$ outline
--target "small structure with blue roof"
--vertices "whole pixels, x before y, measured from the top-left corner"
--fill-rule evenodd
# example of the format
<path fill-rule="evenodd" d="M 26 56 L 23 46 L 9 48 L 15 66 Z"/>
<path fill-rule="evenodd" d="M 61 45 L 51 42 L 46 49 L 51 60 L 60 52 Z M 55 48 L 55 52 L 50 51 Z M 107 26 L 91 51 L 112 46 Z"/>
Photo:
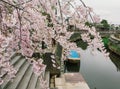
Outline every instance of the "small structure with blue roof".
<path fill-rule="evenodd" d="M 70 50 L 70 52 L 68 56 L 68 61 L 75 63 L 80 61 L 80 55 L 77 51 L 73 50 Z"/>

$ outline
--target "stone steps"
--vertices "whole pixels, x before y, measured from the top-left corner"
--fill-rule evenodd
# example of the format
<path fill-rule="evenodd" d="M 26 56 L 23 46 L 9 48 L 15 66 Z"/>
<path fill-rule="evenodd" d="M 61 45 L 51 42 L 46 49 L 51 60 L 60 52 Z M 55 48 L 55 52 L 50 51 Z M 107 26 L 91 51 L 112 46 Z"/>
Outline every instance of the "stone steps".
<path fill-rule="evenodd" d="M 24 75 L 24 76 L 19 84 L 16 89 L 26 89 L 28 85 L 33 72 L 32 70 L 32 66 L 29 66 L 29 67 L 25 74 Z"/>
<path fill-rule="evenodd" d="M 36 89 L 42 89 L 40 88 L 41 86 L 40 85 L 40 81 L 38 77 L 37 82 L 35 88 Z"/>
<path fill-rule="evenodd" d="M 5 81 L 1 86 L 0 89 L 40 89 L 40 81 L 37 75 L 34 74 L 32 70 L 32 65 L 22 56 L 17 54 L 13 56 L 10 61 L 11 63 L 15 68 L 16 69 L 18 70 L 16 76 L 13 81 L 7 81 L 7 76 L 6 73 L 3 77 Z M 45 77 L 47 80 L 48 82 L 50 78 L 50 72 L 46 71 L 48 72 L 45 72 Z"/>
<path fill-rule="evenodd" d="M 18 61 L 14 64 L 14 66 L 19 72 L 19 70 L 23 64 L 25 60 L 25 59 L 20 60 L 18 59 L 17 58 Z M 0 86 L 4 89 L 5 89 L 5 86 L 6 88 L 9 82 L 8 80 L 7 82 L 7 76 L 4 76 L 4 83 Z"/>
<path fill-rule="evenodd" d="M 50 72 L 48 71 L 45 72 L 45 78 L 47 82 L 48 80 L 48 87 L 50 84 L 49 85 L 50 79 Z"/>
<path fill-rule="evenodd" d="M 11 64 L 14 65 L 16 61 L 17 60 L 20 58 L 20 56 L 17 56 L 15 57 L 15 54 L 14 53 L 12 57 L 13 59 L 10 60 Z M 6 73 L 3 74 L 1 77 L 3 78 L 3 77 L 5 77 Z M 13 59 L 15 59 L 13 60 Z"/>
<path fill-rule="evenodd" d="M 17 74 L 14 80 L 12 81 L 14 82 L 10 82 L 8 86 L 6 86 L 8 87 L 4 89 L 17 89 L 17 87 L 22 79 L 25 73 L 30 65 L 26 62 L 25 63 Z"/>
<path fill-rule="evenodd" d="M 12 60 L 11 58 L 10 62 L 12 65 L 16 63 L 17 61 L 18 63 L 19 58 L 20 60 L 22 56 L 18 55 L 19 56 L 15 56 Z"/>
<path fill-rule="evenodd" d="M 25 89 L 35 89 L 37 81 L 38 81 L 38 76 L 33 73 L 32 74 L 32 75 L 27 88 Z"/>

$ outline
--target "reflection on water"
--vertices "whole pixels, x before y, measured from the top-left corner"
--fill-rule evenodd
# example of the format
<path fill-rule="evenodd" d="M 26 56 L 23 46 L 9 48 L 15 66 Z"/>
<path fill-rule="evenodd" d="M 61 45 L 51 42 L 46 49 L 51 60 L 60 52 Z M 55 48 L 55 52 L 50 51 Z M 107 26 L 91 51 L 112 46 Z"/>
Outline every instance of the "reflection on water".
<path fill-rule="evenodd" d="M 120 56 L 115 54 L 116 53 L 110 52 L 110 58 L 111 60 L 115 65 L 117 69 L 117 71 L 120 71 Z"/>
<path fill-rule="evenodd" d="M 77 69 L 77 71 L 79 70 L 84 77 L 90 88 L 91 89 L 120 89 L 120 70 L 119 72 L 120 68 L 120 57 L 112 53 L 111 55 L 110 53 L 110 58 L 112 59 L 107 59 L 98 51 L 96 51 L 96 55 L 92 55 L 90 51 L 90 48 L 86 49 L 88 50 L 82 50 L 81 48 L 81 56 L 80 67 L 76 69 L 75 64 L 74 66 L 70 64 L 67 64 L 67 68 L 65 69 L 69 70 L 66 72 L 71 72 L 70 68 L 71 69 L 72 67 L 74 71 L 75 68 L 75 72 Z"/>
<path fill-rule="evenodd" d="M 65 72 L 79 72 L 80 68 L 80 61 L 77 63 L 72 63 L 68 61 L 65 61 Z"/>

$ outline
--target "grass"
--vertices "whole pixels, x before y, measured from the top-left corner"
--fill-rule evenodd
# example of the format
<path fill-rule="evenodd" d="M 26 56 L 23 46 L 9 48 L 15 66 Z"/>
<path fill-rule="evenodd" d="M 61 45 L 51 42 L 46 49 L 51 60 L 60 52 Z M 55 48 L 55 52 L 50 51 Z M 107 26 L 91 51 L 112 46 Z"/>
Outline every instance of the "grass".
<path fill-rule="evenodd" d="M 107 47 L 108 47 L 109 38 L 108 37 L 104 37 L 103 40 L 104 46 Z"/>

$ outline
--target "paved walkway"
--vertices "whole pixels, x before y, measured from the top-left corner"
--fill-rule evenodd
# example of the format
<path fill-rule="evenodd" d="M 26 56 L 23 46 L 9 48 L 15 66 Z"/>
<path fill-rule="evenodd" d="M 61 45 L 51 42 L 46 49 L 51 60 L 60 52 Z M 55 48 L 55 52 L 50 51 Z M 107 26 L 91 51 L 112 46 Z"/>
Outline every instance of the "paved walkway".
<path fill-rule="evenodd" d="M 80 73 L 65 73 L 64 76 L 63 74 L 61 78 L 55 78 L 55 86 L 59 89 L 91 89 L 89 87 Z"/>

